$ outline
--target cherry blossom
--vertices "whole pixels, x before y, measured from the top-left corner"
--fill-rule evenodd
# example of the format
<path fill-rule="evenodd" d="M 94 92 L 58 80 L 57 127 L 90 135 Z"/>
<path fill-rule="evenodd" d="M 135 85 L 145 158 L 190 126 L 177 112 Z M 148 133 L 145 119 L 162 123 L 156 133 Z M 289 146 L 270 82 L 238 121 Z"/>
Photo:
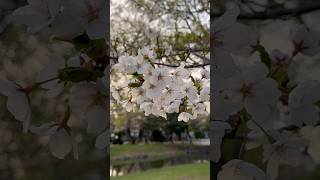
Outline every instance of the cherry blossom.
<path fill-rule="evenodd" d="M 307 143 L 304 139 L 295 136 L 287 132 L 283 132 L 280 136 L 278 140 L 274 143 L 270 145 L 266 145 L 264 148 L 264 161 L 268 161 L 267 170 L 267 174 L 270 179 L 275 180 L 278 175 L 279 170 L 279 166 L 282 164 L 288 164 L 286 165 L 297 166 L 301 164 L 299 163 L 304 161 L 303 150 Z"/>
<path fill-rule="evenodd" d="M 208 109 L 205 103 L 209 101 L 209 97 L 210 90 L 208 85 L 209 71 L 205 69 L 200 71 L 195 70 L 190 72 L 183 64 L 176 68 L 172 68 L 168 67 L 151 65 L 150 56 L 154 54 L 149 48 L 139 50 L 138 55 L 133 56 L 126 54 L 119 57 L 118 63 L 114 65 L 112 69 L 115 71 L 115 76 L 122 74 L 124 78 L 123 80 L 116 78 L 112 82 L 111 93 L 115 100 L 121 104 L 128 111 L 132 111 L 139 107 L 141 111 L 144 111 L 145 115 L 153 115 L 167 118 L 167 113 L 179 113 L 178 120 L 181 121 L 189 121 L 190 119 L 194 119 L 200 114 L 208 114 Z M 145 53 L 150 55 L 141 55 Z"/>
<path fill-rule="evenodd" d="M 320 49 L 319 42 L 320 37 L 318 32 L 311 30 L 313 31 L 308 30 L 306 26 L 300 25 L 300 26 L 293 28 L 290 33 L 291 39 L 293 41 L 295 48 L 296 51 L 306 55 L 312 56 L 318 53 Z"/>

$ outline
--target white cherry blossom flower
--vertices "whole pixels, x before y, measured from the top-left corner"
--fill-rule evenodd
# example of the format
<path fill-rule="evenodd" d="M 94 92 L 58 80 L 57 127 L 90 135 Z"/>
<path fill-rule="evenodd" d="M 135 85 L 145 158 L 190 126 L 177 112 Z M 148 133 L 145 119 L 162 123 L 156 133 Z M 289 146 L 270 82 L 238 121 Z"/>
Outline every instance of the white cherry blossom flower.
<path fill-rule="evenodd" d="M 150 59 L 154 59 L 156 55 L 154 51 L 149 47 L 145 47 L 143 48 L 138 50 L 138 54 L 140 54 L 140 55 L 148 57 Z"/>
<path fill-rule="evenodd" d="M 182 98 L 179 87 L 178 88 L 175 84 L 171 83 L 163 90 L 163 94 L 162 94 L 166 103 L 164 104 L 168 104 L 176 99 L 180 99 Z"/>
<path fill-rule="evenodd" d="M 288 66 L 289 60 L 289 56 L 286 54 L 277 49 L 276 49 L 272 51 L 270 55 L 270 58 L 272 62 L 275 67 L 284 67 Z"/>
<path fill-rule="evenodd" d="M 290 35 L 293 42 L 295 46 L 295 50 L 302 53 L 303 54 L 307 55 L 312 56 L 318 53 L 320 49 L 320 45 L 319 43 L 320 37 L 320 33 L 315 31 L 309 30 L 303 25 L 299 25 L 291 30 Z"/>
<path fill-rule="evenodd" d="M 193 116 L 189 113 L 185 112 L 181 112 L 178 117 L 178 121 L 182 121 L 187 122 L 191 119 L 193 119 Z"/>
<path fill-rule="evenodd" d="M 88 35 L 90 39 L 96 39 L 105 38 L 107 31 L 107 27 L 106 25 L 108 20 L 107 19 L 107 5 L 105 0 L 80 0 L 77 2 L 81 3 L 81 8 L 79 8 L 80 12 L 80 16 L 83 18 L 86 23 L 85 28 L 86 26 L 86 32 Z"/>
<path fill-rule="evenodd" d="M 144 81 L 144 82 L 142 86 L 146 91 L 146 96 L 149 98 L 153 99 L 157 97 L 162 93 L 163 87 L 157 83 L 156 82 L 154 83 L 149 80 L 148 80 Z"/>
<path fill-rule="evenodd" d="M 272 120 L 269 116 L 277 115 L 276 108 L 276 104 L 280 96 L 280 92 L 277 87 L 277 83 L 273 79 L 267 78 L 268 70 L 266 66 L 262 63 L 258 63 L 253 66 L 238 74 L 231 78 L 229 82 L 227 93 L 226 95 L 231 102 L 226 105 L 234 106 L 235 109 L 245 107 L 248 112 L 252 117 L 258 121 L 260 125 L 270 129 L 273 125 Z"/>
<path fill-rule="evenodd" d="M 295 167 L 299 165 L 304 161 L 303 150 L 306 147 L 307 143 L 303 138 L 297 137 L 292 134 L 284 131 L 274 144 L 264 146 L 264 161 L 268 161 L 267 168 L 267 173 L 268 177 L 272 180 L 275 180 L 278 175 L 279 170 L 279 166 L 282 164 L 286 164 L 291 166 L 295 166 Z"/>
<path fill-rule="evenodd" d="M 186 82 L 182 88 L 182 95 L 188 97 L 188 99 L 192 102 L 194 102 L 198 100 L 198 94 L 197 90 L 192 81 L 187 81 L 189 82 Z"/>
<path fill-rule="evenodd" d="M 128 55 L 123 55 L 125 56 L 120 56 L 118 60 L 118 63 L 113 66 L 113 69 L 120 71 L 118 72 L 127 73 L 134 73 L 138 70 L 137 69 L 135 65 L 135 59 L 132 57 Z"/>
<path fill-rule="evenodd" d="M 152 70 L 152 75 L 149 80 L 150 80 L 151 83 L 156 84 L 157 84 L 162 87 L 166 86 L 168 83 L 169 82 L 172 80 L 169 72 L 168 68 L 164 67 L 160 67 Z"/>
<path fill-rule="evenodd" d="M 136 63 L 137 73 L 139 74 L 143 74 L 147 72 L 150 68 L 152 68 L 149 62 L 145 61 L 143 56 L 141 55 L 139 55 L 135 57 Z"/>
<path fill-rule="evenodd" d="M 176 80 L 185 79 L 189 79 L 190 73 L 187 69 L 184 68 L 184 65 L 180 65 L 180 66 L 171 72 L 173 79 L 178 79 Z"/>

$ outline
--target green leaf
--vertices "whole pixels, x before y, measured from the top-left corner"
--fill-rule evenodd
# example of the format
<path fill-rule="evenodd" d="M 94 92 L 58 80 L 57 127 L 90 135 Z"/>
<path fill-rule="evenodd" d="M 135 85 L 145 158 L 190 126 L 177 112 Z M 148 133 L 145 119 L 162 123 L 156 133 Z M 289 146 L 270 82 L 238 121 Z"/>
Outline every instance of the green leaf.
<path fill-rule="evenodd" d="M 261 62 L 263 62 L 270 70 L 271 66 L 271 60 L 268 53 L 265 48 L 261 45 L 258 45 L 254 47 L 256 51 L 258 51 L 260 56 Z"/>
<path fill-rule="evenodd" d="M 132 88 L 141 87 L 142 85 L 142 83 L 140 82 L 131 82 L 133 83 L 130 83 L 129 82 L 128 87 Z"/>
<path fill-rule="evenodd" d="M 100 59 L 101 58 L 106 55 L 107 45 L 104 39 L 90 40 L 88 36 L 85 34 L 83 34 L 73 39 L 73 41 L 72 41 L 74 45 L 76 50 L 79 52 L 83 52 L 87 54 L 88 56 L 94 60 Z"/>
<path fill-rule="evenodd" d="M 273 79 L 277 82 L 279 87 L 285 87 L 285 85 L 288 81 L 289 79 L 287 71 L 283 68 L 280 68 L 276 69 L 273 73 L 272 71 L 271 78 Z"/>

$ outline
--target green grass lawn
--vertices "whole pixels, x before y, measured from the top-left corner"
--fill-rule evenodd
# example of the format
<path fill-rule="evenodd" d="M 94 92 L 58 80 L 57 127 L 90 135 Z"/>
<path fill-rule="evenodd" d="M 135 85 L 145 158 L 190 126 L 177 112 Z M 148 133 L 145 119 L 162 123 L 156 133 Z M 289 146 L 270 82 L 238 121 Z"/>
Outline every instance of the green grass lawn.
<path fill-rule="evenodd" d="M 167 167 L 158 169 L 155 169 L 139 173 L 131 174 L 126 176 L 116 177 L 111 177 L 111 180 L 209 180 L 210 178 L 210 174 L 209 163 L 204 163 L 202 164 L 194 164 L 180 165 L 171 167 Z"/>
<path fill-rule="evenodd" d="M 176 148 L 180 145 L 168 144 L 139 144 L 135 145 L 129 144 L 126 144 L 122 145 L 111 145 L 111 151 L 110 156 L 113 157 L 117 157 L 127 155 L 151 154 L 153 154 L 167 152 L 177 152 L 178 150 L 178 148 Z"/>
<path fill-rule="evenodd" d="M 185 152 L 183 151 L 184 147 L 190 146 L 191 145 L 173 144 L 140 144 L 134 145 L 130 144 L 127 144 L 123 145 L 111 145 L 110 158 L 111 156 L 111 164 L 116 164 L 127 163 L 131 161 L 129 160 L 118 160 L 125 157 L 129 157 L 129 158 L 134 160 L 135 161 L 139 160 L 143 161 L 144 159 L 140 159 L 139 156 L 143 156 L 148 157 L 144 160 L 152 160 L 163 159 L 176 156 L 181 156 L 185 155 Z M 139 157 L 137 158 L 134 157 Z"/>

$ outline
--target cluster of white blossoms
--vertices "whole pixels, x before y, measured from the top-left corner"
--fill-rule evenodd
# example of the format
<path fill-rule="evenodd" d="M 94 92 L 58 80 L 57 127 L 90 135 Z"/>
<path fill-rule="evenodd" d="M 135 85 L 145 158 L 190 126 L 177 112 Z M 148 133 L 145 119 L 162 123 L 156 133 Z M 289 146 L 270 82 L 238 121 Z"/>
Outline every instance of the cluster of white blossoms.
<path fill-rule="evenodd" d="M 113 66 L 113 68 L 116 72 L 112 81 L 111 92 L 114 99 L 125 107 L 127 111 L 132 111 L 136 109 L 143 111 L 146 116 L 151 115 L 159 116 L 167 118 L 167 114 L 174 113 L 179 113 L 178 120 L 187 122 L 191 119 L 196 119 L 200 115 L 207 115 L 209 111 L 210 89 L 209 83 L 210 71 L 205 68 L 191 70 L 186 68 L 182 64 L 178 67 L 169 67 L 153 64 L 154 52 L 148 48 L 139 49 L 138 55 L 134 56 L 125 55 L 118 58 L 118 63 Z"/>
<path fill-rule="evenodd" d="M 318 139 L 320 118 L 320 82 L 319 75 L 312 78 L 306 78 L 302 81 L 296 80 L 300 74 L 294 68 L 293 62 L 301 61 L 301 56 L 308 59 L 319 53 L 320 47 L 320 33 L 300 25 L 294 26 L 288 34 L 293 47 L 292 52 L 287 52 L 277 49 L 266 49 L 259 40 L 259 34 L 256 30 L 238 22 L 237 18 L 240 13 L 239 8 L 232 8 L 214 21 L 213 38 L 214 50 L 213 59 L 216 65 L 214 81 L 214 112 L 210 130 L 212 141 L 211 160 L 218 162 L 223 154 L 221 147 L 225 138 L 236 138 L 240 122 L 244 124 L 250 132 L 244 132 L 245 136 L 240 138 L 243 147 L 238 151 L 239 155 L 225 164 L 218 175 L 218 180 L 231 179 L 229 180 L 246 179 L 276 180 L 278 176 L 282 165 L 289 165 L 294 167 L 303 166 L 306 171 L 314 170 L 319 163 L 320 151 L 320 143 Z M 263 147 L 263 161 L 267 163 L 266 174 L 254 165 L 237 158 L 243 158 L 243 153 L 259 147 Z M 254 56 L 257 60 L 251 61 Z"/>

